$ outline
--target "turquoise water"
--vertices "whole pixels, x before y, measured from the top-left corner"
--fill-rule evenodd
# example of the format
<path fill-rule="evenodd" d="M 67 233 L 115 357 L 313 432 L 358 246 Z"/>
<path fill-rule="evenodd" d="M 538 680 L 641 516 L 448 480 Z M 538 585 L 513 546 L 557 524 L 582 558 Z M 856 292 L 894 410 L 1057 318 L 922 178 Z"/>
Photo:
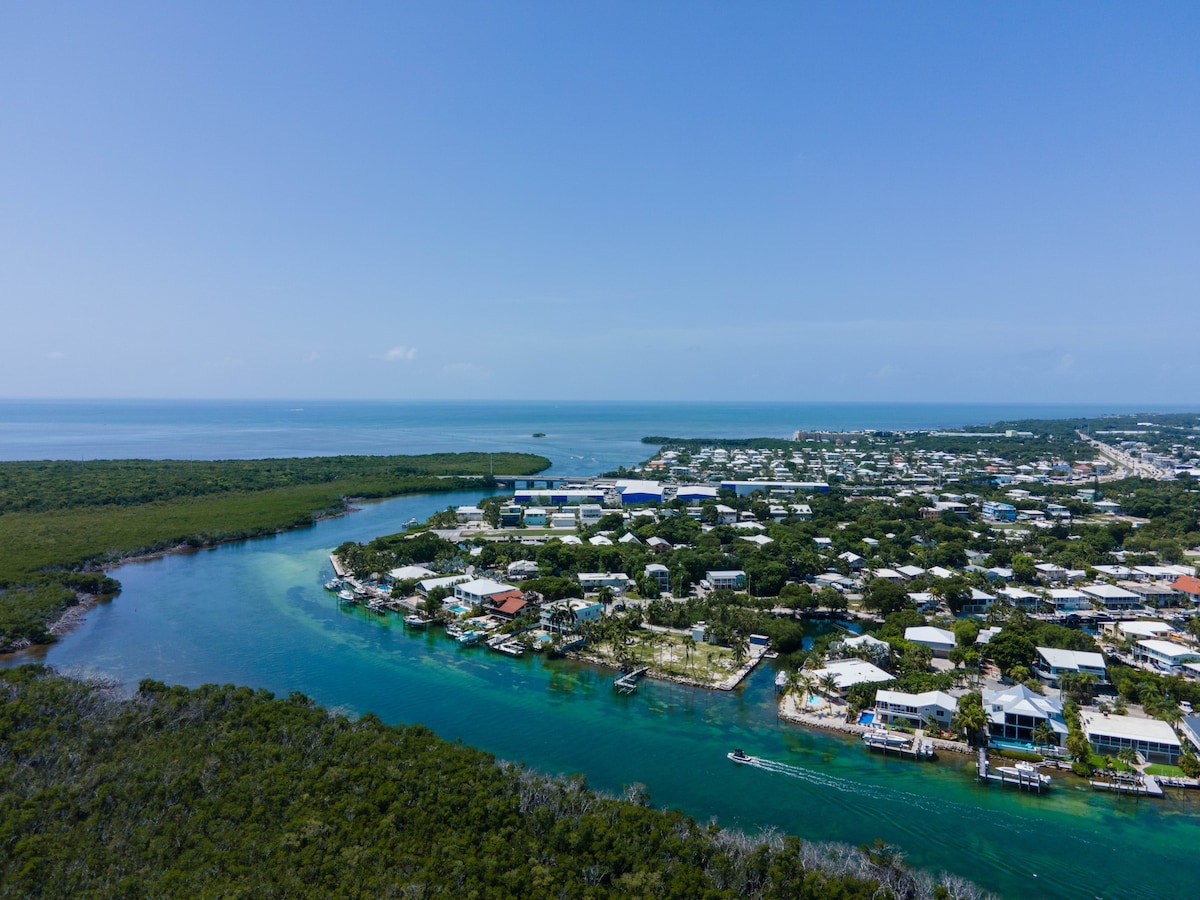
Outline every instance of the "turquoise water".
<path fill-rule="evenodd" d="M 1039 798 L 977 785 L 971 759 L 955 757 L 924 765 L 866 753 L 855 740 L 780 723 L 775 714 L 773 671 L 761 667 L 740 690 L 727 695 L 647 680 L 633 697 L 614 695 L 608 670 L 530 655 L 514 659 L 479 648 L 462 648 L 440 634 L 405 632 L 399 618 L 343 608 L 321 585 L 331 575 L 327 555 L 336 544 L 398 530 L 406 519 L 479 498 L 477 493 L 404 498 L 366 506 L 358 513 L 290 534 L 119 567 L 113 574 L 125 585 L 121 596 L 91 612 L 81 627 L 48 650 L 44 659 L 62 671 L 116 676 L 131 686 L 144 677 L 193 686 L 208 682 L 248 684 L 277 692 L 302 691 L 324 705 L 352 712 L 373 711 L 386 721 L 426 723 L 444 737 L 469 743 L 549 773 L 584 773 L 593 787 L 614 792 L 637 781 L 647 786 L 654 804 L 681 807 L 698 818 L 751 830 L 771 826 L 812 839 L 867 843 L 878 837 L 901 848 L 914 865 L 956 872 L 1008 897 L 1160 897 L 1192 894 L 1195 847 L 1200 846 L 1200 800 L 1175 794 L 1165 803 L 1114 798 L 1056 780 L 1055 791 Z M 761 767 L 732 765 L 724 755 L 735 746 L 772 762 Z"/>

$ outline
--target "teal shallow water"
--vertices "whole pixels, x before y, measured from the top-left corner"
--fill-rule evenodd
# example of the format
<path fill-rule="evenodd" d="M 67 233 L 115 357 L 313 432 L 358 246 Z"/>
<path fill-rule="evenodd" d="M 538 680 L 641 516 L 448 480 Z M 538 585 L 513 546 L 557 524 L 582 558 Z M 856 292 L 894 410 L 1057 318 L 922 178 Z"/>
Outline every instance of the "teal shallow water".
<path fill-rule="evenodd" d="M 867 843 L 878 837 L 901 848 L 916 866 L 954 871 L 1008 897 L 1156 897 L 1192 895 L 1200 835 L 1200 796 L 1138 803 L 1059 784 L 1051 795 L 1034 797 L 977 785 L 969 758 L 953 758 L 923 765 L 869 755 L 853 740 L 780 723 L 775 716 L 772 671 L 761 668 L 740 691 L 722 695 L 649 680 L 634 697 L 613 696 L 610 671 L 535 656 L 514 660 L 477 648 L 462 648 L 438 634 L 408 634 L 397 618 L 341 609 L 320 584 L 329 576 L 328 552 L 337 544 L 395 531 L 405 519 L 476 498 L 477 494 L 406 498 L 371 505 L 352 515 L 273 538 L 124 566 L 114 572 L 125 587 L 121 596 L 91 612 L 81 627 L 46 652 L 46 661 L 63 671 L 114 675 L 132 686 L 143 677 L 193 686 L 208 682 L 248 684 L 277 692 L 302 691 L 326 706 L 377 714 L 387 722 L 423 722 L 448 739 L 457 739 L 548 773 L 584 773 L 595 788 L 615 792 L 636 781 L 647 785 L 654 804 L 680 807 L 700 819 L 745 828 L 773 827 L 811 839 Z M 766 768 L 735 766 L 724 755 L 735 746 L 780 764 Z"/>

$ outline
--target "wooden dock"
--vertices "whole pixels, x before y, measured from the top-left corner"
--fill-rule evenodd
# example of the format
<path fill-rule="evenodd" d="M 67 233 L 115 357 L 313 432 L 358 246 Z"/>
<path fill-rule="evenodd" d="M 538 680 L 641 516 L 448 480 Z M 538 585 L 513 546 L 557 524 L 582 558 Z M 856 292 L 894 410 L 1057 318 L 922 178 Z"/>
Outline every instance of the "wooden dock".
<path fill-rule="evenodd" d="M 623 694 L 630 694 L 636 692 L 638 686 L 638 682 L 644 677 L 649 670 L 648 666 L 627 673 L 615 679 L 613 685 L 614 689 Z"/>
<path fill-rule="evenodd" d="M 1164 792 L 1156 777 L 1152 775 L 1143 775 L 1137 778 L 1120 778 L 1108 781 L 1100 780 L 1090 780 L 1090 784 L 1094 790 L 1111 791 L 1121 794 L 1128 794 L 1136 797 L 1145 796 L 1156 798 L 1164 798 Z"/>
<path fill-rule="evenodd" d="M 336 576 L 340 579 L 346 577 L 347 571 L 343 566 L 338 556 L 332 554 L 329 558 Z"/>

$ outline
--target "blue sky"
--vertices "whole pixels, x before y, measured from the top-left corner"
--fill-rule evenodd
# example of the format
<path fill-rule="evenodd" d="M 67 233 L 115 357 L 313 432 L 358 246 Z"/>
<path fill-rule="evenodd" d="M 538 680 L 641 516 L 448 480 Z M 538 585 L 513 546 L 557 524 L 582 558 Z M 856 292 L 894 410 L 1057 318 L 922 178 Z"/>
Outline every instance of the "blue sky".
<path fill-rule="evenodd" d="M 2 397 L 197 397 L 1070 401 L 1200 403 L 1200 4 L 1188 3 L 276 3 L 117 3 L 7 4 L 0 13 L 0 287 L 6 342 L 0 362 Z"/>

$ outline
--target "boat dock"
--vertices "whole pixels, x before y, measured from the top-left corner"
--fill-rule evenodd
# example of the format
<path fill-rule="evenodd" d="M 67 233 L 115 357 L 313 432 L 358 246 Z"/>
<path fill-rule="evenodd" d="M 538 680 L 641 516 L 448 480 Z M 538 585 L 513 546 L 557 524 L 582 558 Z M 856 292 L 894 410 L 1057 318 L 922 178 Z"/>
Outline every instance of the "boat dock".
<path fill-rule="evenodd" d="M 649 670 L 648 666 L 630 672 L 615 679 L 613 685 L 615 690 L 622 694 L 630 694 L 636 692 L 638 686 L 638 682 L 644 677 Z"/>
<path fill-rule="evenodd" d="M 1039 768 L 1029 763 L 1018 763 L 1013 766 L 1001 766 L 994 769 L 990 766 L 986 747 L 981 747 L 978 752 L 977 770 L 980 781 L 996 782 L 1001 784 L 1039 793 L 1050 787 L 1050 777 L 1040 772 Z"/>
<path fill-rule="evenodd" d="M 869 749 L 916 760 L 932 759 L 935 754 L 933 741 L 925 738 L 922 730 L 911 736 L 881 728 L 873 728 L 863 733 L 862 740 L 865 746 Z"/>
<path fill-rule="evenodd" d="M 1111 791 L 1121 794 L 1129 794 L 1135 796 L 1146 796 L 1156 798 L 1164 798 L 1164 793 L 1162 787 L 1154 775 L 1142 775 L 1138 777 L 1125 777 L 1107 781 L 1101 780 L 1090 780 L 1090 784 L 1094 790 Z"/>
<path fill-rule="evenodd" d="M 337 555 L 331 555 L 329 558 L 335 574 L 339 579 L 345 578 L 347 571 L 346 571 Z"/>

